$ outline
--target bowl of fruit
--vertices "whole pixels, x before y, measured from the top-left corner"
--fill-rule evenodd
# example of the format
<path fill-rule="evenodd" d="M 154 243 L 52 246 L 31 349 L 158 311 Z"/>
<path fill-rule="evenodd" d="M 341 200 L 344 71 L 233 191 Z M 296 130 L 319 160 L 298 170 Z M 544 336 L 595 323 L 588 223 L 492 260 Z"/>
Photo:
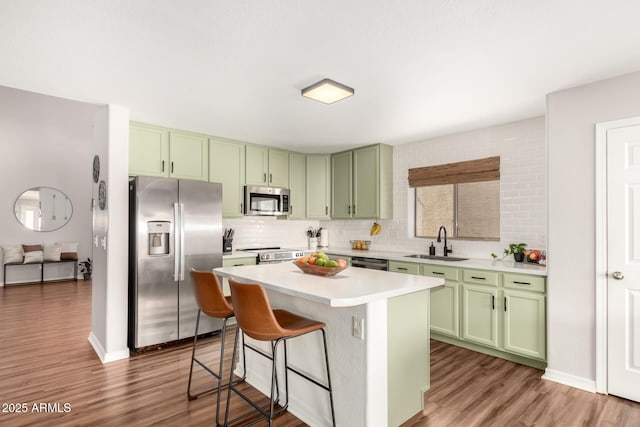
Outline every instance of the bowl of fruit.
<path fill-rule="evenodd" d="M 314 252 L 307 256 L 301 257 L 294 261 L 294 263 L 303 273 L 324 276 L 334 276 L 348 267 L 347 263 L 344 259 L 330 260 L 327 255 L 321 252 Z"/>

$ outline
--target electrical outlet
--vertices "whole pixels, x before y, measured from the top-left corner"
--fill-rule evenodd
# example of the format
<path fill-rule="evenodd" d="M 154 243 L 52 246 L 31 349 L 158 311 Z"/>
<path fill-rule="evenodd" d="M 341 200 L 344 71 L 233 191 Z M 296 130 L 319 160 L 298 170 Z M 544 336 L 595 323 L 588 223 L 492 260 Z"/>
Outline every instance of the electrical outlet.
<path fill-rule="evenodd" d="M 353 315 L 352 320 L 352 335 L 357 338 L 364 340 L 364 319 Z"/>

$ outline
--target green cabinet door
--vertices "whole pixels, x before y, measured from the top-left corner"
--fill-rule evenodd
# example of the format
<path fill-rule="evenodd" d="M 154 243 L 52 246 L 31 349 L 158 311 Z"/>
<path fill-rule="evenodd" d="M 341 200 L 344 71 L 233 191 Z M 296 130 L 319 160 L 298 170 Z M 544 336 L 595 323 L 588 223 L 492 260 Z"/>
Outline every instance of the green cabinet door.
<path fill-rule="evenodd" d="M 459 283 L 446 280 L 444 286 L 436 288 L 431 290 L 431 300 L 430 311 L 431 331 L 456 338 L 460 338 L 459 319 Z"/>
<path fill-rule="evenodd" d="M 271 187 L 275 187 L 290 188 L 289 171 L 289 153 L 288 151 L 273 149 L 268 149 L 268 185 Z"/>
<path fill-rule="evenodd" d="M 332 197 L 331 208 L 331 217 L 335 219 L 348 219 L 352 217 L 352 161 L 353 151 L 348 151 L 331 155 L 331 193 Z"/>
<path fill-rule="evenodd" d="M 306 218 L 306 157 L 304 154 L 296 153 L 289 153 L 289 166 L 290 212 L 289 219 L 302 219 Z"/>
<path fill-rule="evenodd" d="M 499 346 L 498 331 L 498 289 L 494 287 L 477 285 L 471 285 L 464 283 L 462 287 L 463 315 L 462 313 L 463 323 L 462 338 L 469 341 L 488 346 L 497 348 Z"/>
<path fill-rule="evenodd" d="M 504 349 L 509 352 L 533 358 L 546 360 L 545 296 L 538 293 L 505 289 L 503 299 L 504 321 Z"/>
<path fill-rule="evenodd" d="M 177 131 L 170 130 L 169 135 L 169 155 L 170 161 L 169 172 L 169 176 L 173 178 L 198 180 L 207 181 L 209 177 L 208 170 L 209 159 L 208 152 L 208 140 L 207 136 Z"/>
<path fill-rule="evenodd" d="M 354 218 L 375 218 L 379 217 L 380 185 L 379 145 L 353 150 L 353 194 L 352 209 Z"/>
<path fill-rule="evenodd" d="M 222 184 L 222 213 L 223 217 L 239 217 L 243 215 L 245 167 L 245 145 L 242 143 L 213 139 L 209 139 L 209 182 L 217 182 Z"/>
<path fill-rule="evenodd" d="M 306 210 L 308 219 L 330 219 L 330 155 L 323 155 L 311 154 L 307 156 L 306 171 Z"/>
<path fill-rule="evenodd" d="M 460 286 L 459 281 L 462 275 L 461 269 L 453 267 L 429 264 L 422 264 L 422 275 L 441 278 L 445 279 L 445 285 L 431 290 L 430 321 L 432 332 L 457 338 L 461 337 L 459 324 L 460 314 Z"/>
<path fill-rule="evenodd" d="M 129 150 L 129 175 L 137 175 L 163 177 L 169 177 L 169 133 L 166 128 L 134 122 L 130 122 Z"/>
<path fill-rule="evenodd" d="M 246 185 L 268 186 L 268 151 L 267 147 L 262 146 L 246 145 L 245 154 L 245 179 Z"/>

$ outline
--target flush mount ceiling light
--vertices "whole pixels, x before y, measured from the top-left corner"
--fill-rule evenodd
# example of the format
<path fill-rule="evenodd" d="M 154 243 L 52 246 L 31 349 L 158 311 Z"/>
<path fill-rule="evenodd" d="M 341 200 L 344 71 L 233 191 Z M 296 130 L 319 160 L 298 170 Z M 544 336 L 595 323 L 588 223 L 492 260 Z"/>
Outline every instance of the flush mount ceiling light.
<path fill-rule="evenodd" d="M 351 96 L 354 95 L 354 89 L 329 79 L 324 79 L 306 88 L 302 89 L 301 94 L 304 96 L 326 104 L 330 104 Z"/>

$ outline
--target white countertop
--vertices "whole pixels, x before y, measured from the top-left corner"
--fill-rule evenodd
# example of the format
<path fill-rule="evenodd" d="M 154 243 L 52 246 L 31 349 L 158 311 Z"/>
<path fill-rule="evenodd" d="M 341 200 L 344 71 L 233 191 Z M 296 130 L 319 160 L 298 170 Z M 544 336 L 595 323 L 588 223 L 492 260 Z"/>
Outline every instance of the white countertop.
<path fill-rule="evenodd" d="M 397 261 L 426 264 L 431 264 L 463 268 L 474 268 L 488 270 L 545 276 L 547 275 L 546 267 L 534 263 L 522 262 L 516 262 L 510 257 L 502 261 L 490 259 L 484 259 L 470 258 L 464 261 L 447 261 L 412 258 L 405 256 L 416 253 L 391 252 L 370 250 L 366 251 L 360 250 L 353 250 L 349 248 L 325 248 L 323 252 L 334 255 L 340 255 L 352 257 L 363 257 L 378 258 Z M 458 257 L 458 255 L 450 255 L 453 257 Z"/>
<path fill-rule="evenodd" d="M 360 305 L 382 299 L 386 299 L 429 289 L 443 285 L 444 279 L 423 276 L 350 267 L 331 277 L 318 276 L 304 273 L 292 263 L 276 263 L 244 266 L 238 267 L 224 267 L 213 269 L 218 274 L 225 277 L 233 276 L 237 280 L 260 284 L 268 289 L 288 295 L 313 301 L 333 307 L 347 307 Z"/>

